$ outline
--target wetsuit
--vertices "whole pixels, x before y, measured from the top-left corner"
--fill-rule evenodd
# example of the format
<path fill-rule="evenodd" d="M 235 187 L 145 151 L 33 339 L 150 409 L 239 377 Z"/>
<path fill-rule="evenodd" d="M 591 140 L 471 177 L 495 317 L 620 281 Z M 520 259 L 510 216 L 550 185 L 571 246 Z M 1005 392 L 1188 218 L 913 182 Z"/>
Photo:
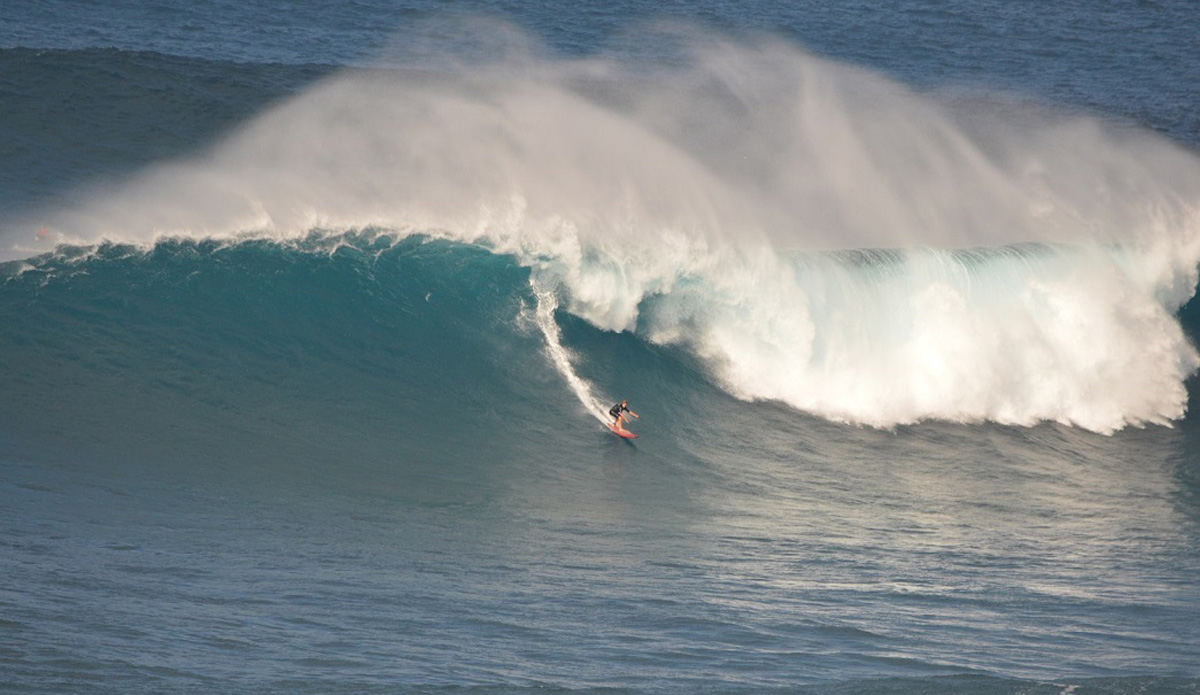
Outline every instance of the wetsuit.
<path fill-rule="evenodd" d="M 628 404 L 618 403 L 611 408 L 609 412 L 611 417 L 614 419 L 614 422 L 619 422 L 621 412 L 629 412 Z"/>

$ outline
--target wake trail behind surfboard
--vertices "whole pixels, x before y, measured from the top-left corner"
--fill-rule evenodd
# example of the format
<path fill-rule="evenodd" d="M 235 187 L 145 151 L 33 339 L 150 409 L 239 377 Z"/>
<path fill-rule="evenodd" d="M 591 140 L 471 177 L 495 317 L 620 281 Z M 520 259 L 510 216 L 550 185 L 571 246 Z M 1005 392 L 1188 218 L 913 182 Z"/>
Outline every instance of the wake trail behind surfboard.
<path fill-rule="evenodd" d="M 540 287 L 535 279 L 531 277 L 530 283 L 537 302 L 534 314 L 535 320 L 546 340 L 546 350 L 557 370 L 564 378 L 583 406 L 599 421 L 607 425 L 609 421 L 604 406 L 593 394 L 591 384 L 576 373 L 571 363 L 571 353 L 562 345 L 560 329 L 553 316 L 558 304 L 557 297 L 553 291 Z"/>

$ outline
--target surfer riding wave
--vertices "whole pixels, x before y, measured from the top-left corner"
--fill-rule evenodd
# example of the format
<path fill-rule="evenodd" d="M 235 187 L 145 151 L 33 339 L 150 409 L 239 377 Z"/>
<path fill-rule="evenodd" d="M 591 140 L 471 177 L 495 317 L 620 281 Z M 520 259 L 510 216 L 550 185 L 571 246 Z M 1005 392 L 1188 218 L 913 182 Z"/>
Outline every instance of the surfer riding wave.
<path fill-rule="evenodd" d="M 623 423 L 630 420 L 623 414 L 627 413 L 634 418 L 639 418 L 637 414 L 629 409 L 627 400 L 623 400 L 616 404 L 609 410 L 609 414 L 613 419 L 611 426 L 615 429 L 623 429 Z"/>

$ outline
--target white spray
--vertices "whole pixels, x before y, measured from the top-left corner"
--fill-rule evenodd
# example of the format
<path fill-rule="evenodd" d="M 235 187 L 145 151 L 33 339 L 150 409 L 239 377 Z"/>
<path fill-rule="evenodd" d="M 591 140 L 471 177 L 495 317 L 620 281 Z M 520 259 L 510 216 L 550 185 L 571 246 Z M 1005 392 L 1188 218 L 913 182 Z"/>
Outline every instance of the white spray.
<path fill-rule="evenodd" d="M 609 422 L 603 405 L 593 394 L 593 385 L 578 375 L 572 364 L 572 357 L 569 351 L 563 346 L 560 329 L 555 319 L 554 314 L 558 306 L 558 301 L 553 291 L 540 287 L 536 280 L 531 277 L 530 284 L 535 297 L 534 319 L 546 342 L 546 352 L 555 368 L 564 378 L 580 402 L 597 420 L 604 423 Z"/>

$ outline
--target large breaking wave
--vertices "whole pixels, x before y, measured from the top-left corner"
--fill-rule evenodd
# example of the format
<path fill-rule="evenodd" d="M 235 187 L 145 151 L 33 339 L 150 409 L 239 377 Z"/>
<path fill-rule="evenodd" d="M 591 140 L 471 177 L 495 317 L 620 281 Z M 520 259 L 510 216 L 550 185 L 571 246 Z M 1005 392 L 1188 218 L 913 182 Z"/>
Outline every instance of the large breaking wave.
<path fill-rule="evenodd" d="M 959 91 L 919 92 L 850 66 L 828 62 L 774 39 L 729 39 L 664 28 L 641 38 L 655 53 L 568 60 L 549 56 L 507 28 L 463 31 L 449 53 L 412 41 L 378 69 L 345 72 L 260 116 L 201 157 L 166 164 L 127 182 L 87 194 L 42 216 L 46 243 L 150 243 L 161 238 L 307 238 L 313 230 L 378 230 L 389 239 L 417 235 L 482 246 L 529 267 L 551 364 L 559 369 L 590 411 L 598 404 L 547 320 L 558 306 L 604 330 L 634 332 L 653 343 L 683 346 L 700 357 L 715 382 L 742 399 L 775 399 L 823 417 L 884 427 L 930 419 L 1028 424 L 1049 420 L 1105 431 L 1180 418 L 1187 404 L 1186 381 L 1200 361 L 1174 315 L 1193 294 L 1200 251 L 1200 159 L 1184 148 L 1131 127 L 1053 111 L 1012 98 Z"/>

